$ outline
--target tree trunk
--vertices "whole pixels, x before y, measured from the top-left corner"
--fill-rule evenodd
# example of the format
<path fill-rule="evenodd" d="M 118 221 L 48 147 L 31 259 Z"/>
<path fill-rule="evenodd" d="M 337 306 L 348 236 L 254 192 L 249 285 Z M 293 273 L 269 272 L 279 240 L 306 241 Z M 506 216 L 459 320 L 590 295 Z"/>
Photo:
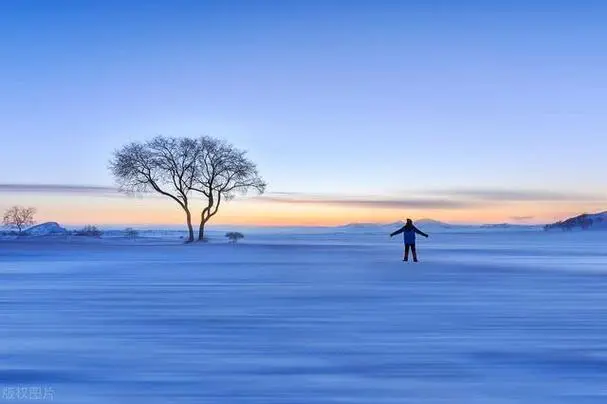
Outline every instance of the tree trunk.
<path fill-rule="evenodd" d="M 200 225 L 199 230 L 198 241 L 204 241 L 204 229 L 206 222 L 204 219 L 202 219 Z"/>
<path fill-rule="evenodd" d="M 194 240 L 194 233 L 192 224 L 191 215 L 190 211 L 188 209 L 184 209 L 186 212 L 187 223 L 189 235 L 187 242 L 193 242 Z"/>

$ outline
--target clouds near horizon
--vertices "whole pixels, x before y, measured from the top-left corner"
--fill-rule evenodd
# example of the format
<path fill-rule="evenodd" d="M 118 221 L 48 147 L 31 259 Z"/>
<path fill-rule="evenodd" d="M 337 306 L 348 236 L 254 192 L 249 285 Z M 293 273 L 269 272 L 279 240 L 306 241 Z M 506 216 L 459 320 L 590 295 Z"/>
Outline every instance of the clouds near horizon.
<path fill-rule="evenodd" d="M 485 188 L 463 188 L 461 189 L 431 190 L 414 191 L 409 193 L 409 197 L 369 195 L 320 194 L 278 191 L 244 199 L 249 201 L 299 205 L 325 205 L 382 209 L 426 209 L 455 210 L 479 208 L 497 203 L 520 202 L 607 202 L 607 196 L 596 193 L 562 192 L 539 190 L 516 190 Z M 0 184 L 0 193 L 10 193 L 14 194 L 25 193 L 94 196 L 123 196 L 116 187 L 66 184 Z M 511 216 L 516 220 L 530 219 L 530 216 Z M 158 197 L 153 192 L 146 196 Z"/>
<path fill-rule="evenodd" d="M 566 192 L 543 190 L 519 189 L 475 188 L 465 188 L 455 189 L 425 191 L 426 194 L 440 196 L 456 198 L 468 198 L 483 201 L 518 202 L 536 201 L 541 202 L 574 201 L 607 201 L 607 194 L 577 192 L 577 191 Z"/>
<path fill-rule="evenodd" d="M 292 204 L 318 204 L 371 207 L 376 208 L 456 209 L 470 209 L 489 206 L 499 203 L 534 202 L 543 203 L 572 202 L 607 202 L 607 195 L 573 192 L 566 193 L 542 190 L 516 190 L 485 188 L 470 189 L 466 188 L 461 189 L 439 190 L 426 190 L 409 192 L 410 197 L 404 198 L 396 196 L 387 197 L 373 196 L 356 197 L 350 196 L 308 194 L 292 192 L 276 192 L 255 198 L 261 201 L 265 201 Z M 519 220 L 530 219 L 530 216 L 512 216 L 525 218 Z"/>
<path fill-rule="evenodd" d="M 265 195 L 239 198 L 224 205 L 217 219 L 218 224 L 305 224 L 309 225 L 340 224 L 352 222 L 389 222 L 406 216 L 420 219 L 426 217 L 444 221 L 467 222 L 501 222 L 510 220 L 520 222 L 548 222 L 584 212 L 604 210 L 605 201 L 600 194 L 550 192 L 542 190 L 476 189 L 430 190 L 411 192 L 405 196 L 391 195 L 358 195 L 293 192 L 269 192 Z M 98 223 L 124 223 L 130 219 L 134 223 L 180 223 L 182 213 L 171 200 L 155 193 L 141 195 L 137 198 L 130 198 L 119 192 L 115 187 L 65 184 L 0 184 L 0 208 L 5 209 L 14 204 L 20 204 L 38 207 L 41 220 L 63 221 L 73 223 L 89 223 L 92 219 Z M 193 199 L 193 205 L 201 204 L 200 200 Z"/>
<path fill-rule="evenodd" d="M 116 187 L 104 186 L 74 185 L 62 184 L 0 184 L 0 192 L 7 193 L 42 193 L 65 194 L 94 195 L 106 195 L 117 194 L 118 190 Z"/>

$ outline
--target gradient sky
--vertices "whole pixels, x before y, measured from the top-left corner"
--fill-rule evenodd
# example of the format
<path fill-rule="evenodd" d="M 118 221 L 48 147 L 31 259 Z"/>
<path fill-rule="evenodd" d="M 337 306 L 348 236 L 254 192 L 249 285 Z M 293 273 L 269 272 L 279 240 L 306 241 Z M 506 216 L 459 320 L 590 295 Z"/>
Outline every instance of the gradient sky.
<path fill-rule="evenodd" d="M 267 197 L 232 202 L 217 218 L 218 223 L 269 224 L 333 224 L 355 221 L 394 221 L 408 216 L 465 222 L 543 222 L 586 211 L 607 210 L 607 46 L 607 3 L 602 1 L 229 1 L 26 1 L 0 2 L 0 210 L 14 204 L 37 206 L 39 219 L 75 223 L 181 223 L 182 217 L 173 202 L 159 198 L 127 199 L 100 188 L 114 185 L 106 166 L 113 150 L 130 141 L 146 139 L 154 135 L 191 136 L 206 134 L 221 137 L 248 151 L 269 184 Z"/>

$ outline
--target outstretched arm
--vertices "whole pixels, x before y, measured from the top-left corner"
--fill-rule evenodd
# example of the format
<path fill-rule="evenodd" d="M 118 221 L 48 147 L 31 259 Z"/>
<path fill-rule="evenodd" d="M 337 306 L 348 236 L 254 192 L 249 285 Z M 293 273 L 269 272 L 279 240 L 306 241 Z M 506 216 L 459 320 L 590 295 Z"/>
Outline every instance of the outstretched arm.
<path fill-rule="evenodd" d="M 414 231 L 418 234 L 419 234 L 427 238 L 428 236 L 429 235 L 425 233 L 420 230 L 416 227 L 414 227 Z"/>
<path fill-rule="evenodd" d="M 390 237 L 392 237 L 403 232 L 405 228 L 405 226 L 402 227 L 398 230 L 390 234 Z"/>

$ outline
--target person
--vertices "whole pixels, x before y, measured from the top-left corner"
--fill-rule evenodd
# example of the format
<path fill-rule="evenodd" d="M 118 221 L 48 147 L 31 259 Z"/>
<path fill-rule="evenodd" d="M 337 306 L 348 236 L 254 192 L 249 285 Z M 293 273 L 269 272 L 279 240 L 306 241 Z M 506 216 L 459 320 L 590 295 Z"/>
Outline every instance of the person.
<path fill-rule="evenodd" d="M 407 219 L 405 225 L 398 230 L 390 234 L 390 237 L 403 233 L 405 248 L 404 257 L 403 261 L 408 261 L 409 250 L 411 250 L 413 257 L 414 262 L 418 262 L 417 254 L 416 249 L 416 234 L 419 234 L 427 238 L 429 235 L 423 232 L 416 227 L 411 219 Z"/>

